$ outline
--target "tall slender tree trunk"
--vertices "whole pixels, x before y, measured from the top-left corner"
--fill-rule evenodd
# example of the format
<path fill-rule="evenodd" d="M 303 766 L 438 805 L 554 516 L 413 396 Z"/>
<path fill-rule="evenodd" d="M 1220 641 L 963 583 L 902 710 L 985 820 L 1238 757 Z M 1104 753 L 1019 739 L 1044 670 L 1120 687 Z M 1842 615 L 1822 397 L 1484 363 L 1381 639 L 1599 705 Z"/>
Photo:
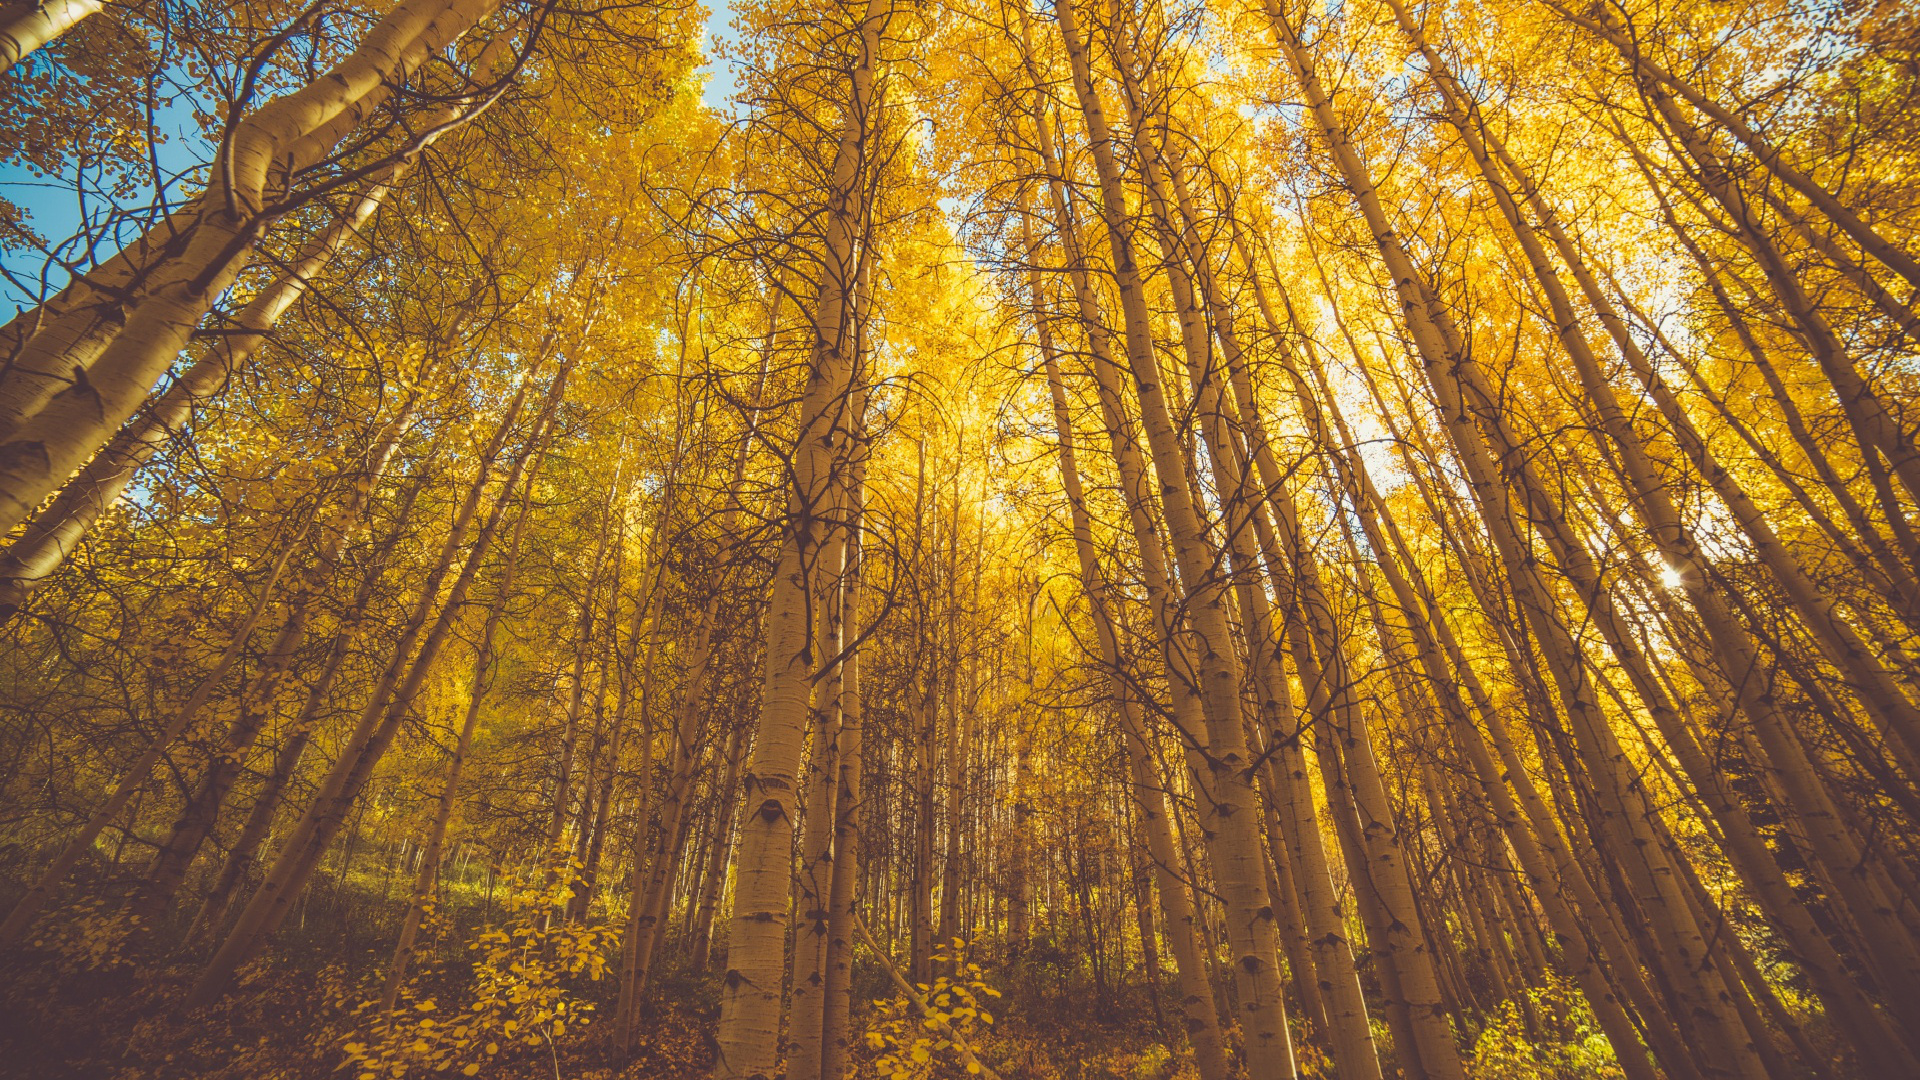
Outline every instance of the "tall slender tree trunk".
<path fill-rule="evenodd" d="M 909 687 L 909 727 L 914 742 L 911 752 L 913 774 L 914 828 L 908 919 L 909 973 L 915 984 L 931 983 L 934 928 L 933 889 L 936 736 L 939 699 L 939 663 L 938 632 L 934 606 L 937 593 L 937 575 L 929 572 L 926 554 L 928 503 L 925 439 L 917 443 L 914 526 L 911 545 L 916 589 L 915 628 L 927 671 L 915 673 L 924 685 Z"/>
<path fill-rule="evenodd" d="M 1301 534 L 1297 512 L 1265 436 L 1230 307 L 1221 300 L 1195 208 L 1179 168 L 1146 133 L 1145 95 L 1126 73 L 1128 50 L 1116 45 L 1136 117 L 1135 128 L 1170 258 L 1183 251 L 1193 268 L 1192 279 L 1172 270 L 1174 297 L 1187 314 L 1182 323 L 1194 391 L 1203 413 L 1218 486 L 1226 495 L 1236 560 L 1250 569 L 1264 556 L 1278 594 L 1292 597 L 1287 630 L 1308 700 L 1328 737 L 1317 747 L 1323 768 L 1331 763 L 1344 782 L 1327 790 L 1346 790 L 1330 808 L 1339 818 L 1358 813 L 1352 835 L 1365 861 L 1349 862 L 1357 882 L 1373 892 L 1360 894 L 1377 912 L 1368 933 L 1382 961 L 1383 980 L 1397 987 L 1388 1004 L 1403 1017 L 1402 1065 L 1418 1075 L 1457 1080 L 1462 1071 L 1396 825 L 1374 760 L 1363 712 L 1354 701 L 1345 648 L 1311 548 Z M 1252 625 L 1268 621 L 1265 593 L 1251 581 L 1242 591 L 1242 612 Z M 1206 342 L 1205 316 L 1210 314 L 1224 372 L 1213 370 Z M 1265 518 L 1254 491 L 1262 491 L 1278 526 L 1278 538 Z M 1257 665 L 1265 635 L 1249 643 Z M 1164 189 L 1171 179 L 1173 206 Z M 1233 388 L 1230 401 L 1221 382 Z M 1243 519 L 1232 519 L 1236 504 Z"/>
<path fill-rule="evenodd" d="M 558 874 L 559 866 L 568 857 L 564 836 L 570 807 L 580 729 L 587 702 L 587 670 L 594 637 L 600 592 L 607 561 L 612 530 L 611 521 L 619 489 L 619 472 L 617 468 L 599 513 L 595 548 L 579 604 L 574 636 L 568 702 L 560 736 L 553 789 L 545 839 L 549 882 Z"/>
<path fill-rule="evenodd" d="M 822 993 L 824 1010 L 820 1077 L 824 1080 L 845 1080 L 853 1044 L 852 1023 L 853 944 L 859 915 L 856 888 L 860 876 L 862 795 L 865 733 L 858 634 L 867 458 L 864 407 L 855 415 L 855 442 L 846 485 L 844 566 L 840 578 L 839 615 L 847 642 L 839 680 L 840 724 L 832 849 L 832 870 L 828 900 L 828 941 Z M 859 319 L 860 348 L 864 354 L 865 319 Z"/>
<path fill-rule="evenodd" d="M 1240 708 L 1240 675 L 1226 616 L 1226 594 L 1220 589 L 1217 562 L 1187 489 L 1185 455 L 1168 416 L 1151 336 L 1151 321 L 1134 257 L 1122 183 L 1072 4 L 1060 3 L 1054 10 L 1072 65 L 1075 91 L 1088 126 L 1090 147 L 1099 174 L 1101 203 L 1126 332 L 1127 354 L 1183 588 L 1200 671 L 1199 688 L 1207 729 L 1210 790 L 1218 828 L 1209 841 L 1212 868 L 1227 908 L 1227 928 L 1247 1065 L 1254 1079 L 1293 1077 L 1294 1067 L 1278 965 L 1276 928 L 1262 864 L 1260 822 Z"/>
<path fill-rule="evenodd" d="M 1126 680 L 1105 577 L 1099 565 L 1078 469 L 1067 399 L 1035 281 L 1036 325 L 1052 401 L 1061 474 L 1073 520 L 1073 531 L 1083 587 L 1086 592 L 1122 728 L 1132 797 L 1139 809 L 1146 851 L 1153 866 L 1180 989 L 1185 1033 L 1194 1050 L 1196 1068 L 1203 1080 L 1216 1080 L 1230 1075 L 1209 979 L 1209 971 L 1197 937 L 1191 901 L 1179 873 L 1179 857 L 1169 822 L 1169 811 L 1134 693 Z"/>
<path fill-rule="evenodd" d="M 828 948 L 836 790 L 838 786 L 841 714 L 840 655 L 843 638 L 841 599 L 846 539 L 840 523 L 845 511 L 844 490 L 832 497 L 828 511 L 832 518 L 810 573 L 814 595 L 816 662 L 822 666 L 816 678 L 811 720 L 812 742 L 805 777 L 806 801 L 799 845 L 800 863 L 794 905 L 798 923 L 793 929 L 787 1076 L 791 1080 L 818 1080 L 821 1074 L 825 1013 L 825 985 Z M 848 453 L 856 451 L 849 438 Z"/>
<path fill-rule="evenodd" d="M 1759 650 L 1727 605 L 1714 572 L 1703 559 L 1599 371 L 1598 362 L 1574 329 L 1562 330 L 1583 383 L 1620 451 L 1639 509 L 1699 615 L 1725 681 L 1742 710 L 1748 714 L 1814 840 L 1814 855 L 1830 865 L 1830 875 L 1871 943 L 1867 958 L 1900 1003 L 1913 999 L 1912 979 L 1920 970 L 1913 940 L 1893 917 L 1894 903 L 1859 871 L 1874 861 L 1842 823 L 1826 789 L 1813 778 L 1760 672 Z M 1890 739 L 1901 740 L 1913 705 L 1866 648 L 1807 583 L 1728 475 L 1713 462 L 1699 439 L 1682 436 L 1704 474 L 1716 476 L 1736 516 L 1748 523 L 1788 586 L 1788 591 L 1810 615 L 1817 635 L 1833 647 L 1828 654 L 1871 688 L 1864 696 L 1882 703 L 1881 713 L 1893 721 Z M 1795 919 L 1796 904 L 1732 797 L 1716 792 L 1717 774 L 1685 729 L 1675 724 L 1662 729 L 1727 831 L 1736 862 L 1796 947 L 1817 958 L 1821 949 L 1803 912 Z M 1574 326 L 1571 304 L 1476 139 L 1467 138 L 1522 241 L 1563 327 Z M 1830 973 L 1818 983 L 1842 1011 L 1854 1012 L 1863 1002 L 1850 981 Z M 1658 396 L 1657 375 L 1636 348 L 1623 347 L 1640 379 Z M 1579 274 L 1583 265 L 1567 243 L 1562 253 Z"/>
<path fill-rule="evenodd" d="M 394 1009 L 415 954 L 422 924 L 434 908 L 447 834 L 458 802 L 459 784 L 478 720 L 487 696 L 489 676 L 495 660 L 495 640 L 507 605 L 513 600 L 514 582 L 530 510 L 533 485 L 538 465 L 529 470 L 496 593 L 489 606 L 475 655 L 466 711 L 448 762 L 443 788 L 419 860 L 419 868 L 390 963 L 380 1008 L 387 1013 Z"/>
<path fill-rule="evenodd" d="M 738 727 L 729 734 L 726 751 L 726 772 L 724 780 L 715 791 L 715 826 L 707 855 L 708 861 L 694 915 L 688 968 L 702 974 L 709 968 L 712 946 L 712 931 L 721 896 L 727 883 L 727 869 L 730 859 L 741 767 L 747 755 L 746 740 Z"/>
<path fill-rule="evenodd" d="M 815 664 L 809 620 L 807 567 L 816 560 L 824 526 L 823 515 L 836 483 L 834 463 L 847 436 L 855 360 L 849 316 L 857 271 L 854 248 L 868 168 L 867 147 L 875 128 L 877 53 L 892 10 L 887 0 L 868 0 L 860 26 L 857 56 L 827 191 L 825 260 L 811 317 L 817 335 L 809 359 L 806 391 L 799 412 L 790 497 L 768 613 L 766 669 L 758 734 L 747 770 L 736 867 L 735 905 L 730 927 L 728 969 L 723 983 L 714 1077 L 718 1080 L 770 1076 L 779 1052 L 796 794 Z"/>
<path fill-rule="evenodd" d="M 1471 115 L 1472 103 L 1398 0 L 1388 0 L 1403 30 L 1420 50 L 1448 108 L 1447 118 L 1476 162 L 1550 304 L 1556 328 L 1585 392 L 1623 465 L 1632 501 L 1668 566 L 1677 573 L 1714 650 L 1722 679 L 1761 734 L 1778 767 L 1785 771 L 1796 807 L 1813 815 L 1817 857 L 1841 863 L 1840 883 L 1847 901 L 1870 931 L 1876 968 L 1884 973 L 1912 940 L 1891 921 L 1891 904 L 1853 871 L 1866 857 L 1850 834 L 1838 828 L 1825 790 L 1811 783 L 1785 735 L 1789 729 L 1770 691 L 1760 652 L 1725 601 L 1720 581 L 1667 493 L 1669 489 L 1615 395 L 1582 331 L 1572 301 L 1492 157 L 1497 153 L 1516 178 L 1524 176 L 1491 134 Z M 1785 881 L 1741 807 L 1684 724 L 1668 710 L 1652 710 L 1668 742 L 1723 829 L 1731 857 L 1775 923 L 1807 964 L 1809 974 L 1858 1041 L 1864 1037 L 1863 1052 L 1896 1055 L 1880 1062 L 1887 1066 L 1903 1057 L 1885 1036 L 1874 1037 L 1871 1010 L 1853 981 L 1837 969 L 1838 962 Z M 1710 456 L 1647 361 L 1599 291 L 1564 233 L 1550 223 L 1566 263 L 1575 271 L 1635 371 L 1660 402 L 1703 473 L 1718 475 L 1721 488 L 1731 488 L 1732 480 Z M 1765 531 L 1764 523 L 1738 490 L 1728 490 L 1735 515 Z M 1551 223 L 1537 189 L 1521 178 L 1520 187 L 1537 215 Z M 1855 647 L 1841 654 L 1857 658 L 1850 671 L 1874 662 L 1855 638 Z M 1897 970 L 1891 987 L 1908 987 L 1913 969 Z M 1895 991 L 1898 1001 L 1913 997 L 1908 991 Z M 1799 576 L 1796 564 L 1784 568 L 1789 576 Z M 1904 704 L 1897 687 L 1886 688 Z"/>
<path fill-rule="evenodd" d="M 544 408 L 525 447 L 514 458 L 498 498 L 494 502 L 432 626 L 419 638 L 487 487 L 492 464 L 517 420 L 525 390 L 524 383 L 480 460 L 478 474 L 455 518 L 435 566 L 424 585 L 388 666 L 363 709 L 342 752 L 268 874 L 186 998 L 187 1008 L 206 1007 L 224 994 L 237 968 L 254 956 L 283 919 L 342 824 L 406 716 L 454 622 L 536 444 L 540 442 L 563 397 L 573 361 L 572 355 L 552 380 Z M 417 655 L 413 655 L 413 641 L 422 640 Z"/>
<path fill-rule="evenodd" d="M 1492 808 L 1494 818 L 1507 835 L 1537 893 L 1562 946 L 1562 962 L 1581 989 L 1629 1078 L 1653 1080 L 1639 1033 L 1615 993 L 1589 943 L 1574 902 L 1562 894 L 1562 882 L 1586 882 L 1536 791 L 1530 800 L 1531 816 L 1523 814 L 1508 786 L 1509 781 L 1525 793 L 1534 790 L 1514 758 L 1503 777 L 1454 686 L 1464 684 L 1473 709 L 1491 729 L 1501 721 L 1418 570 L 1368 476 L 1364 462 L 1348 449 L 1356 444 L 1314 364 L 1315 383 L 1340 430 L 1337 443 L 1323 427 L 1314 434 L 1324 446 L 1343 448 L 1332 454 L 1379 566 L 1413 634 L 1417 655 L 1431 691 Z M 1633 956 L 1614 947 L 1615 963 L 1633 963 Z M 1598 897 L 1587 897 L 1586 910 L 1597 910 Z M 1308 418 L 1318 418 L 1319 410 L 1309 405 Z"/>
<path fill-rule="evenodd" d="M 1920 259 L 1876 230 L 1817 180 L 1795 168 L 1780 150 L 1733 111 L 1726 108 L 1689 82 L 1654 60 L 1639 46 L 1632 24 L 1620 25 L 1614 13 L 1604 8 L 1589 8 L 1585 14 L 1577 13 L 1556 1 L 1548 4 L 1573 23 L 1582 26 L 1615 47 L 1626 60 L 1646 78 L 1673 92 L 1740 139 L 1768 171 L 1805 197 L 1864 251 L 1904 279 L 1911 288 L 1920 289 Z"/>

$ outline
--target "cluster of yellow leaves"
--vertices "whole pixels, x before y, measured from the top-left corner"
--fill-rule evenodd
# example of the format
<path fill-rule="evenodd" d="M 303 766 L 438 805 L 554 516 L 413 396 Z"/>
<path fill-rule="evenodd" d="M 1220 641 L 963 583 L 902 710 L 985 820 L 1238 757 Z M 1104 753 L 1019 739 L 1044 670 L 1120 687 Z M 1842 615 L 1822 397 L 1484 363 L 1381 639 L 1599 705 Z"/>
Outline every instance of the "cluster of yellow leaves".
<path fill-rule="evenodd" d="M 1584 998 L 1570 982 L 1558 976 L 1549 976 L 1548 985 L 1526 990 L 1534 1015 L 1556 1031 L 1529 1033 L 1521 1005 L 1515 1000 L 1504 1001 L 1475 1041 L 1467 1068 L 1472 1080 L 1611 1080 L 1625 1077 L 1610 1043 L 1601 1033 Z"/>
<path fill-rule="evenodd" d="M 576 868 L 566 868 L 546 884 L 517 882 L 509 887 L 506 925 L 485 930 L 470 947 L 481 954 L 472 967 L 473 981 L 469 1003 L 452 1016 L 440 1017 L 437 1002 L 425 998 L 374 1017 L 368 1034 L 345 1043 L 343 1068 L 353 1068 L 356 1080 L 376 1080 L 422 1072 L 452 1072 L 472 1077 L 506 1048 L 516 1045 L 550 1047 L 570 1030 L 586 1028 L 593 1006 L 570 989 L 576 979 L 600 980 L 617 935 L 608 927 L 565 923 L 562 916 L 578 877 Z M 368 1002 L 355 1011 L 359 1014 L 378 1012 L 378 1003 Z"/>
<path fill-rule="evenodd" d="M 130 964 L 126 946 L 139 921 L 116 902 L 94 898 L 77 901 L 62 918 L 42 920 L 32 946 L 48 955 L 55 970 L 68 974 L 112 970 Z"/>
<path fill-rule="evenodd" d="M 932 984 L 916 984 L 933 1015 L 926 1015 L 904 997 L 875 1001 L 876 1016 L 866 1035 L 869 1047 L 881 1052 L 873 1064 L 879 1076 L 891 1080 L 923 1080 L 932 1076 L 941 1058 L 954 1047 L 947 1030 L 959 1036 L 975 1054 L 979 1053 L 979 1034 L 995 1022 L 982 999 L 1000 997 L 1002 993 L 985 982 L 981 966 L 965 960 L 966 941 L 958 938 L 935 952 L 935 967 L 951 970 L 954 975 L 939 975 Z M 979 1073 L 978 1063 L 968 1062 L 965 1069 L 970 1075 Z"/>

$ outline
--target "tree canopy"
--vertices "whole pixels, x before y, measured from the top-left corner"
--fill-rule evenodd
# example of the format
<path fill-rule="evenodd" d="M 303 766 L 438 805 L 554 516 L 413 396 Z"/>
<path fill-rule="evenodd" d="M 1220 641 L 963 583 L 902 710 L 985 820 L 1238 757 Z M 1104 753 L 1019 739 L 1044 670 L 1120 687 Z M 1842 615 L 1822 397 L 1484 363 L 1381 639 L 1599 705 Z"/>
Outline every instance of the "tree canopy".
<path fill-rule="evenodd" d="M 1920 17 L 1908 5 L 1573 0 L 739 0 L 720 12 L 677 0 L 12 1 L 0 6 L 0 272 L 16 309 L 0 341 L 0 1048 L 46 1076 L 936 1078 L 1863 1080 L 1920 1075 Z"/>

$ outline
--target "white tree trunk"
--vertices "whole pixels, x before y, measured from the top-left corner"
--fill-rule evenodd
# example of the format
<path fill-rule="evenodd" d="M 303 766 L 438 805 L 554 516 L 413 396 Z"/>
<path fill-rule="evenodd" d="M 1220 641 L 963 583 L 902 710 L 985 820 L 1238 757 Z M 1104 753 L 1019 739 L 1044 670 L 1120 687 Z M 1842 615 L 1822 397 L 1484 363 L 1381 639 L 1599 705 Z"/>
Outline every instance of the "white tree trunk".
<path fill-rule="evenodd" d="M 0 12 L 0 75 L 43 46 L 60 37 L 84 19 L 100 11 L 103 6 L 101 0 L 30 0 L 24 3 L 10 4 Z"/>

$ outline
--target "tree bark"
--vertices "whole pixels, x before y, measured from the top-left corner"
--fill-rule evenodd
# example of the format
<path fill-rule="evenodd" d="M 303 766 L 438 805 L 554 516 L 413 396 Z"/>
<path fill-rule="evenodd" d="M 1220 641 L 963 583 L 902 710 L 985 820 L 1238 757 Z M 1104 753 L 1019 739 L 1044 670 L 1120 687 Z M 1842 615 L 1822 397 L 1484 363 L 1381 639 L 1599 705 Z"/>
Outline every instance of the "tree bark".
<path fill-rule="evenodd" d="M 0 621 L 11 616 L 45 580 L 59 569 L 100 518 L 119 499 L 135 475 L 187 422 L 195 406 L 214 396 L 247 364 L 282 316 L 305 294 L 311 283 L 352 236 L 370 220 L 403 170 L 397 167 L 356 202 L 355 207 L 316 237 L 274 283 L 254 297 L 236 319 L 236 333 L 223 338 L 170 385 L 134 422 L 119 431 L 105 449 L 62 487 L 59 495 L 0 556 Z"/>
<path fill-rule="evenodd" d="M 102 0 L 16 0 L 0 9 L 0 75 L 4 73 L 40 48 L 62 36 L 83 20 L 99 12 L 104 6 Z"/>
<path fill-rule="evenodd" d="M 853 249 L 868 168 L 867 149 L 879 105 L 874 88 L 880 42 L 892 10 L 885 0 L 869 0 L 859 27 L 858 59 L 849 75 L 850 91 L 827 190 L 825 262 L 811 316 L 816 335 L 809 360 L 806 392 L 800 408 L 790 496 L 769 607 L 766 665 L 758 734 L 744 780 L 744 806 L 735 861 L 735 906 L 730 925 L 728 970 L 723 982 L 714 1076 L 718 1080 L 744 1080 L 770 1075 L 777 1058 L 782 1009 L 796 789 L 814 670 L 806 572 L 820 546 L 825 506 L 836 483 L 834 464 L 846 435 L 854 372 L 849 319 L 856 267 Z"/>
<path fill-rule="evenodd" d="M 97 452 L 142 403 L 216 299 L 237 278 L 275 213 L 269 175 L 281 164 L 287 176 L 319 161 L 419 66 L 493 11 L 497 0 L 405 0 L 370 30 L 352 54 L 323 76 L 263 106 L 236 125 L 215 168 L 215 184 L 172 219 L 155 227 L 171 240 L 162 245 L 153 233 L 136 244 L 153 255 L 132 298 L 105 302 L 124 305 L 124 321 L 110 319 L 74 348 L 61 318 L 40 328 L 13 357 L 14 365 L 0 385 L 0 422 L 7 430 L 0 448 L 0 530 L 11 531 Z M 96 292 L 84 278 L 69 287 L 80 295 Z M 72 316 L 96 324 L 89 310 Z"/>

